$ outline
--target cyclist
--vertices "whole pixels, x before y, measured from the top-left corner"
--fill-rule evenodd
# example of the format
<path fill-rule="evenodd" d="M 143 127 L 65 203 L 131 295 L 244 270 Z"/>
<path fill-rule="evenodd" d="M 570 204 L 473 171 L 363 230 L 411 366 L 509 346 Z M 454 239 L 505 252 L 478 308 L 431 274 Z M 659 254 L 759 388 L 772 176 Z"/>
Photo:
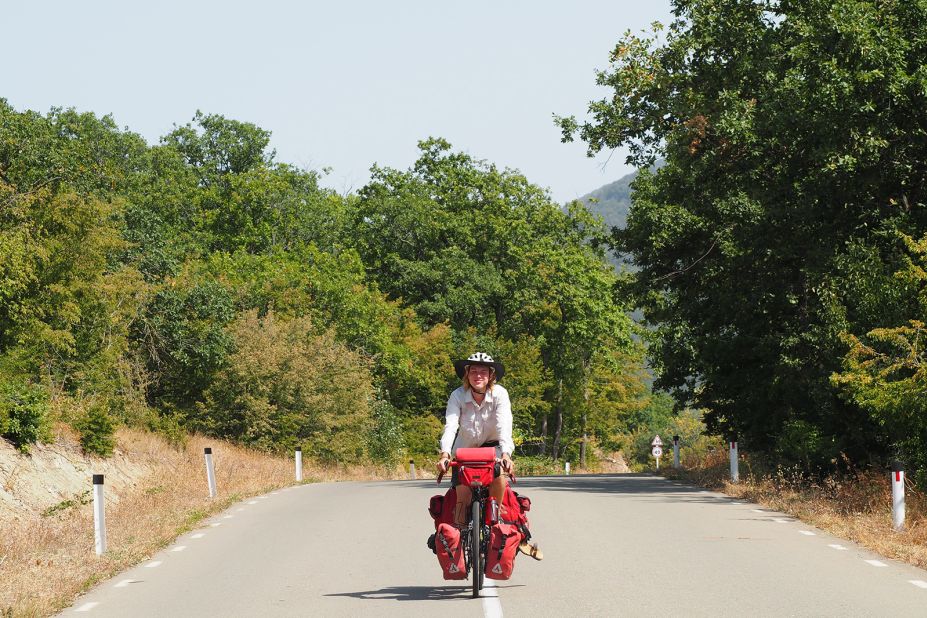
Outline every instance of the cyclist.
<path fill-rule="evenodd" d="M 498 503 L 502 504 L 507 485 L 507 478 L 514 472 L 511 405 L 507 390 L 496 382 L 502 378 L 505 372 L 504 366 L 485 353 L 478 351 L 466 359 L 454 361 L 455 372 L 462 381 L 462 385 L 451 393 L 446 409 L 445 426 L 440 443 L 441 451 L 437 465 L 438 474 L 447 472 L 452 454 L 460 447 L 495 447 L 497 457 L 501 463 L 502 473 L 492 481 L 489 493 Z M 472 493 L 469 487 L 458 483 L 456 467 L 452 473 L 452 483 L 456 488 L 457 500 L 454 511 L 455 524 L 465 526 Z M 539 560 L 543 557 L 537 546 L 525 544 L 519 550 Z"/>

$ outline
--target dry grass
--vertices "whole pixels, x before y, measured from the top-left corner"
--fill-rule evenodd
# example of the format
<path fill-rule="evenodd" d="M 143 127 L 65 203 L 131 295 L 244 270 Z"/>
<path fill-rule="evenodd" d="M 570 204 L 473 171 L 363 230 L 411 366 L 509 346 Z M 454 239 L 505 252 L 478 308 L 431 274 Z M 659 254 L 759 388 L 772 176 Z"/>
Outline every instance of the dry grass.
<path fill-rule="evenodd" d="M 123 490 L 117 502 L 107 497 L 107 552 L 100 558 L 94 552 L 92 504 L 74 504 L 49 515 L 38 514 L 0 522 L 0 616 L 47 616 L 71 604 L 76 596 L 96 583 L 146 559 L 203 519 L 242 499 L 294 483 L 293 459 L 268 456 L 213 439 L 192 436 L 184 448 L 172 448 L 160 436 L 122 428 L 117 435 L 118 447 L 134 462 L 150 470 L 135 486 Z M 322 469 L 307 463 L 303 479 L 334 481 L 396 477 L 402 474 L 399 470 L 387 475 L 382 468 L 364 467 Z M 210 501 L 206 489 L 203 447 L 213 447 L 219 498 Z"/>
<path fill-rule="evenodd" d="M 665 475 L 719 491 L 732 496 L 746 499 L 790 515 L 837 536 L 853 541 L 884 556 L 906 562 L 927 569 L 927 496 L 907 483 L 905 531 L 895 532 L 892 527 L 892 511 L 891 481 L 889 473 L 867 472 L 828 477 L 822 480 L 810 480 L 796 470 L 779 469 L 772 472 L 762 472 L 751 469 L 749 458 L 741 462 L 741 482 L 734 484 L 730 482 L 729 460 L 726 452 L 717 452 L 705 459 L 684 461 L 682 470 L 666 470 Z"/>

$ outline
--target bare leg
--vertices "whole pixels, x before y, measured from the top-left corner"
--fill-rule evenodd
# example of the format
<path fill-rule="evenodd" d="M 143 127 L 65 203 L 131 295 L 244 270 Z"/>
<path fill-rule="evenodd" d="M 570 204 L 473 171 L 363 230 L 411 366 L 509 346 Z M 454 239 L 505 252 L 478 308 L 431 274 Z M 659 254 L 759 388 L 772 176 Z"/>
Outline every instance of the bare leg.
<path fill-rule="evenodd" d="M 472 490 L 467 486 L 459 483 L 456 487 L 456 502 L 454 510 L 454 521 L 459 527 L 467 524 L 468 512 L 472 497 Z"/>
<path fill-rule="evenodd" d="M 490 488 L 490 497 L 494 498 L 499 505 L 503 505 L 504 496 L 507 485 L 507 481 L 505 473 L 502 473 L 492 481 Z"/>

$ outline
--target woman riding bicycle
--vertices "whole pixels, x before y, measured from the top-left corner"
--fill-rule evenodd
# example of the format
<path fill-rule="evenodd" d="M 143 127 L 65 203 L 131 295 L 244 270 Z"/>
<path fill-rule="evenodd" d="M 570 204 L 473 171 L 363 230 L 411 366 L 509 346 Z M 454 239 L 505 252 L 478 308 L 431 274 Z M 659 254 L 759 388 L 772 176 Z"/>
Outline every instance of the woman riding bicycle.
<path fill-rule="evenodd" d="M 454 361 L 455 371 L 464 384 L 451 393 L 447 405 L 444 430 L 440 443 L 441 452 L 437 465 L 438 474 L 447 472 L 452 455 L 457 448 L 480 447 L 495 447 L 497 457 L 500 461 L 502 473 L 492 481 L 489 492 L 498 504 L 502 504 L 509 477 L 514 472 L 512 428 L 513 422 L 509 395 L 505 388 L 495 382 L 505 374 L 504 366 L 485 353 L 477 352 L 466 359 Z M 459 483 L 456 468 L 452 471 L 452 483 L 456 488 L 457 501 L 454 510 L 455 525 L 462 526 L 466 524 L 468 510 L 472 497 L 471 488 Z M 542 557 L 537 547 L 527 545 L 521 551 L 537 559 Z"/>

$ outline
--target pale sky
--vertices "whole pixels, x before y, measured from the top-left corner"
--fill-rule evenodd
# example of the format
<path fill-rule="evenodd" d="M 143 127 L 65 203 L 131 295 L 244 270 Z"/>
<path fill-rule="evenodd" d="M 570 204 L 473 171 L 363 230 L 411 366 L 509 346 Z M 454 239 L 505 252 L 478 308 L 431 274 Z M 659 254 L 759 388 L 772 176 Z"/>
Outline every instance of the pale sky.
<path fill-rule="evenodd" d="M 322 183 L 344 193 L 364 186 L 372 163 L 406 170 L 416 158 L 416 142 L 429 136 L 443 137 L 471 156 L 522 171 L 531 182 L 549 188 L 554 199 L 564 203 L 629 173 L 622 151 L 589 160 L 583 143 L 562 144 L 552 114 L 584 116 L 588 102 L 606 93 L 595 86 L 595 69 L 605 69 L 609 52 L 625 30 L 641 31 L 655 20 L 669 22 L 670 1 L 574 0 L 567 2 L 532 0 L 460 1 L 422 0 L 314 2 L 166 1 L 161 2 L 0 0 L 0 53 L 4 59 L 0 80 L 0 95 L 16 108 L 47 112 L 53 105 L 113 116 L 116 122 L 154 143 L 174 126 L 189 123 L 197 109 L 252 123 L 270 131 L 278 160 L 311 169 L 333 168 Z"/>

